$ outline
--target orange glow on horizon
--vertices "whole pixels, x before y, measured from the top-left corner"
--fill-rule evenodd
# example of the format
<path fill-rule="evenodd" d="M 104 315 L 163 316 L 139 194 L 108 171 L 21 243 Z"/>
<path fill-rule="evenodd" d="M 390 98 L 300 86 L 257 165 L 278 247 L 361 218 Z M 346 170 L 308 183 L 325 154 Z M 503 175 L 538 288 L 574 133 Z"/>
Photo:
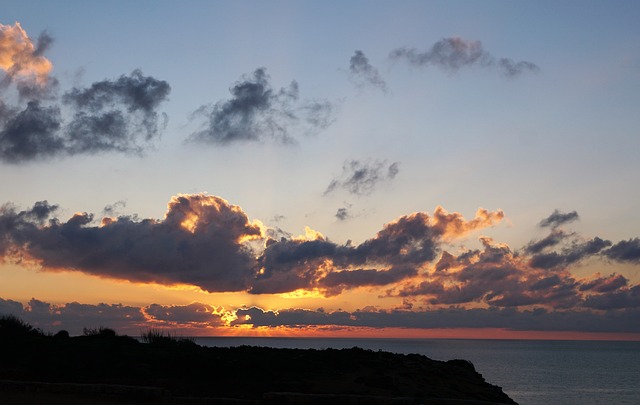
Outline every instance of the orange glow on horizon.
<path fill-rule="evenodd" d="M 312 298 L 318 298 L 322 299 L 327 297 L 319 290 L 317 289 L 306 290 L 308 289 L 299 289 L 291 292 L 278 294 L 280 297 L 288 299 Z"/>
<path fill-rule="evenodd" d="M 270 337 L 293 338 L 337 338 L 378 339 L 382 338 L 399 339 L 462 339 L 495 340 L 565 340 L 640 341 L 640 333 L 628 333 L 560 331 L 519 331 L 495 328 L 421 329 L 387 328 L 352 327 L 340 327 L 334 326 L 288 327 L 283 326 L 273 327 L 253 327 L 249 325 L 238 325 L 231 327 L 223 327 L 211 328 L 205 331 L 197 329 L 187 330 L 181 328 L 181 332 L 191 332 L 192 336 L 205 337 Z"/>

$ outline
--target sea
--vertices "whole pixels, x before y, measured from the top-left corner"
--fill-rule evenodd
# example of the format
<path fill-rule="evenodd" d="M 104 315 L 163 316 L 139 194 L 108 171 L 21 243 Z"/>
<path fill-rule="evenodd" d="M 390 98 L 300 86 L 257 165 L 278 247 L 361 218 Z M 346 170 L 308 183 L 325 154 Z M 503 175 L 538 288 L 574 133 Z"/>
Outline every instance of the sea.
<path fill-rule="evenodd" d="M 502 387 L 504 392 L 520 405 L 593 405 L 597 404 L 618 405 L 623 404 L 640 405 L 640 342 L 618 341 L 516 340 L 429 339 L 385 339 L 330 338 L 216 337 L 199 337 L 194 339 L 197 344 L 204 346 L 233 347 L 244 345 L 280 348 L 322 349 L 331 348 L 339 349 L 356 347 L 376 351 L 381 350 L 401 354 L 418 353 L 435 360 L 465 359 L 471 361 L 487 382 Z"/>

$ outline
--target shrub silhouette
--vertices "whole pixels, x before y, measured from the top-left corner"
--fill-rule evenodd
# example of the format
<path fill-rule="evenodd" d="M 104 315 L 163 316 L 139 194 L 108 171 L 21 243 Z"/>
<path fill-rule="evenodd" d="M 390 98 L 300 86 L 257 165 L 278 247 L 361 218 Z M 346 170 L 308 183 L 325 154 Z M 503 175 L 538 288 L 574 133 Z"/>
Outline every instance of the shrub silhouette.
<path fill-rule="evenodd" d="M 116 337 L 117 335 L 116 331 L 112 329 L 101 326 L 97 328 L 83 328 L 83 335 L 85 336 L 106 337 L 104 338 L 112 337 Z"/>
<path fill-rule="evenodd" d="M 31 337 L 41 337 L 45 336 L 43 332 L 18 318 L 12 315 L 7 315 L 0 317 L 0 339 L 13 339 Z"/>

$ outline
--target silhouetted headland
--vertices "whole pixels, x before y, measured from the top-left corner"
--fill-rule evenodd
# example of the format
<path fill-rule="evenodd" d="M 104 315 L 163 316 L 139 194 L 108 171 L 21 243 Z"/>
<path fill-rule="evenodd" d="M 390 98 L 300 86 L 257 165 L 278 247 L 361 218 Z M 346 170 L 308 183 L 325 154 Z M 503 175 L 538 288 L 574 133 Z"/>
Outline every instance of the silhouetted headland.
<path fill-rule="evenodd" d="M 108 328 L 86 329 L 83 336 L 71 337 L 63 330 L 54 335 L 46 334 L 15 317 L 0 317 L 0 402 L 4 404 L 33 403 L 64 404 L 96 403 L 101 404 L 124 403 L 168 403 L 326 404 L 516 404 L 497 386 L 487 383 L 470 362 L 464 360 L 436 361 L 419 354 L 403 355 L 357 348 L 337 350 L 285 349 L 245 346 L 230 348 L 200 346 L 188 339 L 173 337 L 158 331 L 145 332 L 141 342 L 135 338 L 120 335 Z"/>

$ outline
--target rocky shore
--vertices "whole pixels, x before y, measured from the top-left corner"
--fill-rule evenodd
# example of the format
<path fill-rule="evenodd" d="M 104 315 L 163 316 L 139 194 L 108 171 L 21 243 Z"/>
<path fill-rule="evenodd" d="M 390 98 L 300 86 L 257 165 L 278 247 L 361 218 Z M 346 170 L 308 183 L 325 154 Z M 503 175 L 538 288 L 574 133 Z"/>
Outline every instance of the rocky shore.
<path fill-rule="evenodd" d="M 245 346 L 233 348 L 201 347 L 186 339 L 179 339 L 157 333 L 148 335 L 145 343 L 127 336 L 118 336 L 113 330 L 103 329 L 86 332 L 84 336 L 70 337 L 65 333 L 49 336 L 14 319 L 12 325 L 0 318 L 0 402 L 4 404 L 19 403 L 61 403 L 70 404 L 91 402 L 101 404 L 121 403 L 254 404 L 516 404 L 497 386 L 487 383 L 470 362 L 464 360 L 436 361 L 417 354 L 403 355 L 357 348 L 337 350 L 285 349 Z"/>

